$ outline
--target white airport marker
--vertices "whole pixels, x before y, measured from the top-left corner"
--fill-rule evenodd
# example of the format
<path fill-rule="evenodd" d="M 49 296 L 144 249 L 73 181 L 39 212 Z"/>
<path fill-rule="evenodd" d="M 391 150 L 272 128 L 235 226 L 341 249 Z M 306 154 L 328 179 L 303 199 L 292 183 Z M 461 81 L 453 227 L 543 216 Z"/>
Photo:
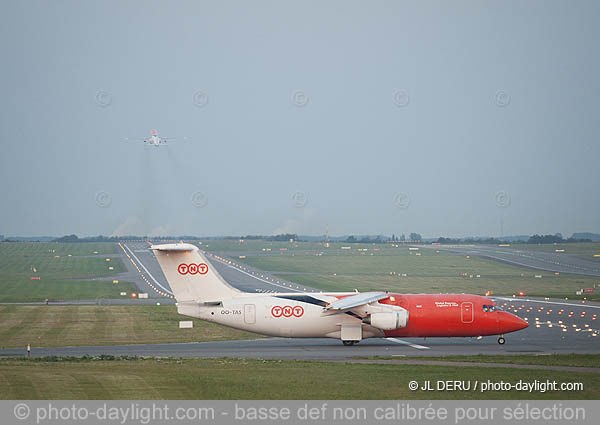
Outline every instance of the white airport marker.
<path fill-rule="evenodd" d="M 386 338 L 386 340 L 409 346 L 413 348 L 423 350 L 429 349 L 431 348 L 426 346 L 410 343 L 410 342 L 395 338 L 389 337 L 391 338 Z"/>
<path fill-rule="evenodd" d="M 523 299 L 523 301 L 525 301 L 535 303 L 553 304 L 558 305 L 563 305 L 575 307 L 579 307 L 580 305 L 579 304 L 571 303 L 560 302 L 546 301 L 530 299 Z M 600 309 L 600 306 L 591 305 L 587 305 L 584 307 L 589 308 L 591 308 Z M 496 299 L 505 300 L 509 300 L 509 298 L 503 297 L 495 297 Z"/>

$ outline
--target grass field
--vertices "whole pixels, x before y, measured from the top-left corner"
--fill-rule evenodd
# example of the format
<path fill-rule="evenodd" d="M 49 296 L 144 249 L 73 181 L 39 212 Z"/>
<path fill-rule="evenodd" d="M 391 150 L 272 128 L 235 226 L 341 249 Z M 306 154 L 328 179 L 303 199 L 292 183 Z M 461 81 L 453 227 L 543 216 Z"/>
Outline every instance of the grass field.
<path fill-rule="evenodd" d="M 270 249 L 270 252 L 275 253 L 280 252 L 280 248 L 284 248 L 289 252 L 300 252 L 305 250 L 322 251 L 326 250 L 323 243 L 315 242 L 272 242 L 261 240 L 245 240 L 242 244 L 237 240 L 211 240 L 209 241 L 204 241 L 202 246 L 210 251 L 223 252 L 266 252 L 262 250 Z M 514 243 L 510 244 L 510 248 L 518 250 L 544 252 L 549 252 L 554 253 L 556 249 L 564 249 L 566 254 L 577 254 L 587 256 L 591 256 L 594 254 L 600 254 L 600 242 L 593 242 L 589 243 L 538 244 Z M 381 244 L 364 243 L 358 244 L 352 243 L 332 242 L 329 250 L 338 250 L 342 246 L 351 246 L 353 250 L 347 251 L 342 251 L 341 254 L 350 253 L 359 248 L 384 248 L 389 249 L 392 244 Z M 402 249 L 407 249 L 407 245 L 401 244 L 397 245 Z"/>
<path fill-rule="evenodd" d="M 83 280 L 113 275 L 125 271 L 124 266 L 119 258 L 113 257 L 107 263 L 106 256 L 115 253 L 116 245 L 111 243 L 0 243 L 0 302 L 18 302 L 43 301 L 47 298 L 52 300 L 73 299 L 118 298 L 121 291 L 132 292 L 135 286 L 125 282 L 113 285 L 112 280 Z M 39 277 L 41 280 L 31 280 L 31 277 Z M 108 270 L 111 266 L 115 270 Z"/>
<path fill-rule="evenodd" d="M 257 335 L 194 319 L 193 329 L 178 329 L 178 320 L 193 320 L 177 314 L 175 305 L 155 306 L 95 306 L 91 305 L 71 306 L 13 306 L 0 306 L 0 347 L 24 347 L 29 343 L 34 347 L 86 345 L 105 345 L 180 342 L 257 338 Z"/>
<path fill-rule="evenodd" d="M 401 399 L 600 399 L 600 381 L 596 373 L 472 366 L 337 363 L 232 359 L 6 359 L 0 359 L 0 399 Z M 372 289 L 406 292 L 466 292 L 483 293 L 488 290 L 507 295 L 523 289 L 530 295 L 574 297 L 574 290 L 594 284 L 594 278 L 543 273 L 543 279 L 535 279 L 533 271 L 480 259 L 421 249 L 419 257 L 406 247 L 392 248 L 388 245 L 353 245 L 351 250 L 341 250 L 338 243 L 327 249 L 317 243 L 272 243 L 253 241 L 242 246 L 236 241 L 210 241 L 208 249 L 223 252 L 247 253 L 247 258 L 237 260 L 297 282 L 329 290 Z M 178 320 L 191 320 L 178 315 L 175 306 L 104 306 L 90 305 L 66 306 L 0 306 L 0 347 L 49 346 L 134 344 L 256 338 L 256 335 L 196 320 L 192 329 L 178 329 Z M 0 300 L 44 299 L 50 293 L 67 298 L 96 298 L 103 290 L 97 283 L 80 279 L 108 275 L 106 255 L 114 253 L 115 244 L 0 244 Z M 441 392 L 409 391 L 408 383 L 440 380 L 532 382 L 536 381 L 583 382 L 585 390 L 580 392 Z M 506 356 L 444 357 L 437 360 L 571 366 L 598 364 L 598 355 L 538 356 Z M 29 281 L 32 265 L 38 269 L 42 281 Z M 123 270 L 121 262 L 112 257 L 113 274 Z M 105 285 L 108 297 L 113 296 L 113 283 Z"/>
<path fill-rule="evenodd" d="M 272 250 L 269 252 L 279 252 L 282 247 L 288 250 L 316 250 L 323 246 L 321 243 L 315 242 L 296 242 L 292 243 L 288 242 L 284 242 L 257 240 L 245 240 L 242 244 L 237 240 L 211 240 L 205 241 L 200 246 L 204 249 L 217 252 L 233 252 L 262 252 L 263 248 Z"/>
<path fill-rule="evenodd" d="M 467 362 L 482 363 L 497 363 L 508 364 L 531 365 L 554 366 L 564 366 L 594 368 L 600 368 L 600 354 L 578 354 L 572 353 L 570 354 L 532 355 L 459 355 L 436 357 L 431 357 L 427 356 L 417 357 L 406 356 L 398 357 L 383 357 L 379 356 L 361 357 L 356 358 L 384 360 L 408 360 L 431 361 Z"/>
<path fill-rule="evenodd" d="M 472 258 L 431 250 L 421 250 L 419 255 L 404 246 L 393 248 L 388 245 L 352 245 L 352 250 L 341 250 L 339 243 L 327 249 L 317 243 L 302 243 L 251 241 L 244 243 L 246 259 L 235 259 L 293 281 L 326 290 L 386 290 L 407 293 L 430 293 L 459 292 L 483 294 L 491 290 L 498 295 L 511 295 L 522 290 L 531 295 L 575 298 L 574 291 L 579 288 L 592 286 L 596 279 L 577 276 L 542 273 L 542 280 L 533 277 L 537 272 L 477 258 Z M 34 346 L 92 345 L 159 342 L 181 342 L 256 337 L 248 334 L 198 321 L 192 330 L 177 330 L 177 321 L 182 320 L 174 306 L 95 306 L 0 306 L 0 345 L 7 347 L 21 347 L 30 342 Z M 121 290 L 133 290 L 130 284 L 79 280 L 98 275 L 107 275 L 109 263 L 119 272 L 124 267 L 116 256 L 106 263 L 106 255 L 114 252 L 115 244 L 82 243 L 78 244 L 22 243 L 11 244 L 3 243 L 0 247 L 0 301 L 27 301 L 62 298 L 67 299 L 77 298 L 118 297 Z M 210 241 L 210 245 L 226 252 L 238 252 L 240 245 L 237 241 Z M 30 281 L 31 266 L 37 267 L 41 281 Z M 279 247 L 287 247 L 289 251 L 279 251 Z M 261 250 L 270 246 L 272 251 Z"/>
<path fill-rule="evenodd" d="M 592 286 L 599 282 L 597 278 L 563 274 L 557 276 L 550 272 L 542 272 L 483 259 L 430 250 L 410 251 L 405 247 L 394 248 L 369 245 L 352 246 L 352 250 L 341 250 L 339 244 L 334 244 L 328 249 L 321 247 L 317 250 L 303 249 L 300 242 L 299 247 L 282 254 L 278 253 L 254 255 L 250 252 L 245 258 L 236 260 L 294 282 L 325 290 L 338 291 L 357 289 L 361 291 L 382 290 L 409 293 L 466 293 L 485 294 L 488 290 L 497 295 L 513 295 L 522 291 L 531 296 L 579 298 L 574 294 L 576 290 Z M 599 295 L 586 295 L 588 299 L 599 298 Z M 358 249 L 368 249 L 359 253 Z M 534 276 L 542 274 L 542 279 Z"/>
<path fill-rule="evenodd" d="M 354 244 L 332 243 L 330 249 L 317 242 L 272 242 L 253 240 L 242 243 L 235 240 L 204 241 L 203 247 L 215 252 L 228 253 L 237 260 L 297 283 L 331 291 L 362 290 L 385 290 L 409 293 L 431 293 L 460 292 L 482 294 L 492 290 L 495 295 L 511 295 L 523 291 L 531 296 L 566 297 L 576 299 L 575 290 L 594 286 L 599 283 L 597 278 L 563 274 L 557 276 L 549 272 L 541 272 L 473 257 L 469 259 L 463 256 L 432 250 L 409 251 L 407 246 L 393 247 L 389 244 Z M 42 301 L 46 299 L 73 299 L 118 298 L 121 291 L 132 292 L 133 285 L 123 282 L 115 285 L 109 280 L 82 280 L 117 274 L 125 269 L 119 258 L 113 257 L 109 263 L 105 261 L 105 254 L 115 254 L 116 245 L 111 243 L 0 243 L 0 302 Z M 588 255 L 600 250 L 599 243 L 563 244 L 571 252 Z M 512 247 L 522 249 L 553 251 L 557 246 L 519 244 Z M 600 299 L 600 294 L 585 294 L 589 300 Z M 39 276 L 41 280 L 30 280 L 30 276 Z M 341 246 L 351 246 L 351 250 L 342 250 Z M 245 259 L 238 259 L 239 255 L 246 255 Z M 109 266 L 114 267 L 114 271 L 108 271 Z"/>
<path fill-rule="evenodd" d="M 551 244 L 512 244 L 511 248 L 519 250 L 529 251 L 546 252 L 554 253 L 557 249 L 562 250 L 564 249 L 564 253 L 569 254 L 575 254 L 594 258 L 592 254 L 600 254 L 600 242 L 589 242 L 587 243 L 575 243 Z M 598 262 L 600 263 L 600 258 L 598 258 Z"/>
<path fill-rule="evenodd" d="M 233 359 L 149 359 L 98 361 L 59 361 L 0 359 L 0 399 L 284 399 L 514 399 L 598 399 L 600 395 L 600 381 L 596 374 L 526 369 L 367 364 Z M 526 393 L 515 391 L 486 392 L 472 391 L 410 391 L 407 384 L 414 379 L 418 382 L 444 380 L 511 382 L 523 381 L 532 383 L 535 379 L 542 381 L 549 379 L 559 382 L 582 382 L 585 390 L 568 392 L 536 392 Z"/>

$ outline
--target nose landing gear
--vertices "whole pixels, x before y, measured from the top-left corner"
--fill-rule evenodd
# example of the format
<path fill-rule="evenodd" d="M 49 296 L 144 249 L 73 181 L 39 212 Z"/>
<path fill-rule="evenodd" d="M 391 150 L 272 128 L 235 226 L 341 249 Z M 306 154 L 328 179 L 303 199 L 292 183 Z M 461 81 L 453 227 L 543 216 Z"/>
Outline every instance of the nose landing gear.
<path fill-rule="evenodd" d="M 502 336 L 501 335 L 498 339 L 498 344 L 502 345 L 505 344 L 505 338 Z"/>
<path fill-rule="evenodd" d="M 359 341 L 348 340 L 344 340 L 342 341 L 345 347 L 346 346 L 351 346 L 355 344 L 358 344 Z"/>

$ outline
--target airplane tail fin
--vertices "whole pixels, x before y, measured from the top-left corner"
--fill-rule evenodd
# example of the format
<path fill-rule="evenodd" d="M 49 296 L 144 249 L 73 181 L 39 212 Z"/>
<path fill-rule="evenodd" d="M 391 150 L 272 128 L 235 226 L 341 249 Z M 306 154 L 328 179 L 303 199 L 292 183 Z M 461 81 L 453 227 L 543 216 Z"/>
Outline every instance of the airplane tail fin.
<path fill-rule="evenodd" d="M 195 245 L 184 243 L 153 245 L 151 247 L 172 290 L 177 302 L 215 302 L 234 297 L 242 292 L 228 284 Z"/>

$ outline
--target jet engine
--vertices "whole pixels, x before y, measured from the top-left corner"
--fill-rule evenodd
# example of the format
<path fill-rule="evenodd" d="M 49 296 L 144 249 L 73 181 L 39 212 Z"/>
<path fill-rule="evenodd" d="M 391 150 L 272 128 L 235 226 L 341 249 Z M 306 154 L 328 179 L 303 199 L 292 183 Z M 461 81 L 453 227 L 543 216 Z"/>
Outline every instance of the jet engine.
<path fill-rule="evenodd" d="M 407 310 L 403 309 L 397 311 L 387 312 L 377 312 L 370 315 L 363 319 L 363 322 L 377 328 L 384 330 L 392 330 L 400 328 L 403 328 L 407 326 L 409 314 Z"/>

